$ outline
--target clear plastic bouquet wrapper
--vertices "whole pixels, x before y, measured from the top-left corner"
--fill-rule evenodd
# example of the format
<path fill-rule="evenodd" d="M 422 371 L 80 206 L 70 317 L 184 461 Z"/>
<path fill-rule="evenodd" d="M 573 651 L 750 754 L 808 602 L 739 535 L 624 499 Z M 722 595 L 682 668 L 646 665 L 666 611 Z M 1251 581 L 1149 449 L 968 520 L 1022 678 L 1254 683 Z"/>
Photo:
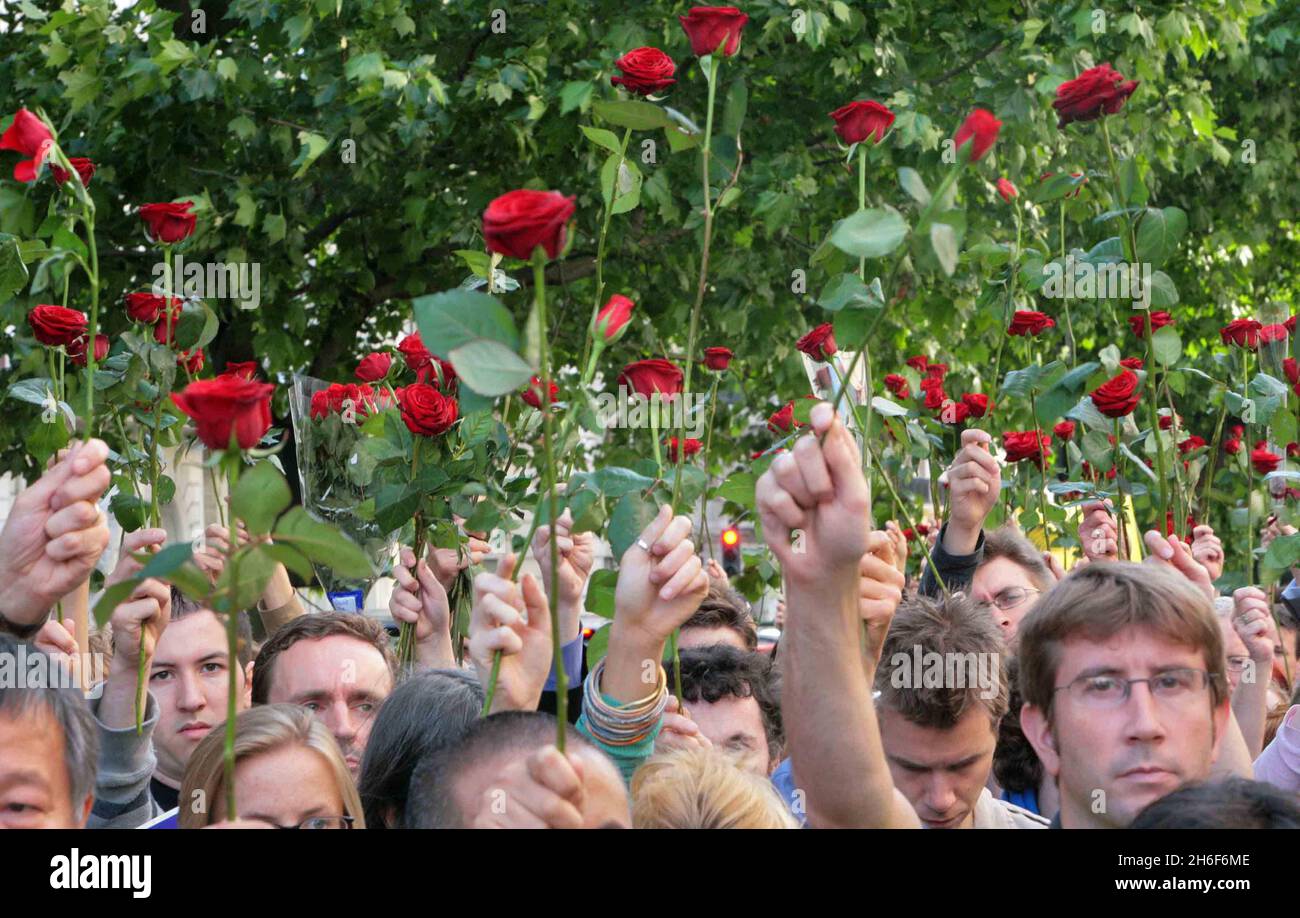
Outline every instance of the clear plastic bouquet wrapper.
<path fill-rule="evenodd" d="M 375 521 L 372 478 L 376 461 L 363 447 L 367 435 L 361 427 L 369 417 L 395 404 L 394 392 L 385 387 L 331 383 L 296 373 L 290 399 L 302 503 L 311 515 L 337 526 L 364 550 L 381 577 L 390 569 L 397 533 L 388 531 Z M 338 576 L 328 566 L 314 561 L 313 566 L 333 609 L 344 612 L 362 612 L 372 581 Z"/>

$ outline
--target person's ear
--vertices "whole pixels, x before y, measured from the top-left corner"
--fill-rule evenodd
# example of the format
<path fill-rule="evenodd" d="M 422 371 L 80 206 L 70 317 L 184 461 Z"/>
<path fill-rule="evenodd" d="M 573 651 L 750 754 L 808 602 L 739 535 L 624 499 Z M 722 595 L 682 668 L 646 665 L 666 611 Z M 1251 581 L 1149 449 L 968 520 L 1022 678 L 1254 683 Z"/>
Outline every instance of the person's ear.
<path fill-rule="evenodd" d="M 1027 703 L 1022 706 L 1020 713 L 1020 722 L 1022 730 L 1048 774 L 1055 778 L 1059 776 L 1060 760 L 1057 744 L 1050 722 L 1042 710 L 1035 706 Z"/>
<path fill-rule="evenodd" d="M 251 701 L 253 672 L 255 661 L 249 661 L 244 667 L 244 683 L 240 691 L 239 705 L 241 710 L 248 710 L 251 706 Z"/>
<path fill-rule="evenodd" d="M 86 828 L 87 823 L 93 807 L 94 797 L 93 793 L 88 793 L 83 803 L 79 821 L 77 827 L 82 829 Z"/>

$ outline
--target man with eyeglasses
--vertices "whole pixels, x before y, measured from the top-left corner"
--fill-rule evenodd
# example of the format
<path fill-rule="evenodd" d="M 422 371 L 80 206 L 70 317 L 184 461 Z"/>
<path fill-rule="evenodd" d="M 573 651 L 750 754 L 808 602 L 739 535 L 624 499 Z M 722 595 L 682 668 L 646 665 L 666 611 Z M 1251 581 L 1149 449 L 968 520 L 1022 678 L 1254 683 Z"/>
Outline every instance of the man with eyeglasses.
<path fill-rule="evenodd" d="M 1171 565 L 1116 562 L 1083 566 L 1060 582 L 1023 622 L 1019 634 L 1020 679 L 1025 703 L 1020 714 L 1021 726 L 1047 771 L 1057 779 L 1062 808 L 1054 824 L 1066 828 L 1127 826 L 1145 806 L 1189 782 L 1207 779 L 1229 733 L 1230 713 L 1222 636 L 1208 595 Z"/>

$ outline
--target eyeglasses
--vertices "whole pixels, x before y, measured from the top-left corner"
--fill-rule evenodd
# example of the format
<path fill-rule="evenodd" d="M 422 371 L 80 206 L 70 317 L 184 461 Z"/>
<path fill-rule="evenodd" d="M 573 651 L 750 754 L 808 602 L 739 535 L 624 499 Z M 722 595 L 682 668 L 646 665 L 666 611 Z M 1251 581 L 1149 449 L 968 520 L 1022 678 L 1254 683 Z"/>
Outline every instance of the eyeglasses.
<path fill-rule="evenodd" d="M 1249 656 L 1229 656 L 1227 659 L 1228 670 L 1235 672 L 1242 672 L 1248 667 L 1251 662 Z"/>
<path fill-rule="evenodd" d="M 975 604 L 984 610 L 995 604 L 1001 610 L 1005 611 L 1016 607 L 1025 601 L 1031 593 L 1036 594 L 1042 591 L 1033 588 L 1011 587 L 1000 592 L 990 600 L 982 601 Z"/>
<path fill-rule="evenodd" d="M 1209 685 L 1212 677 L 1219 675 L 1192 668 L 1178 668 L 1167 670 L 1149 678 L 1125 679 L 1112 675 L 1083 675 L 1065 685 L 1056 687 L 1054 691 L 1068 691 L 1072 699 L 1085 706 L 1100 709 L 1110 709 L 1119 707 L 1129 699 L 1134 683 L 1146 683 L 1152 696 L 1163 702 L 1173 704 L 1185 702 L 1199 696 Z"/>
<path fill-rule="evenodd" d="M 352 829 L 355 817 L 344 815 L 342 816 L 321 816 L 309 817 L 297 825 L 289 826 L 274 824 L 275 828 L 289 830 L 297 829 L 308 830 L 341 829 Z"/>

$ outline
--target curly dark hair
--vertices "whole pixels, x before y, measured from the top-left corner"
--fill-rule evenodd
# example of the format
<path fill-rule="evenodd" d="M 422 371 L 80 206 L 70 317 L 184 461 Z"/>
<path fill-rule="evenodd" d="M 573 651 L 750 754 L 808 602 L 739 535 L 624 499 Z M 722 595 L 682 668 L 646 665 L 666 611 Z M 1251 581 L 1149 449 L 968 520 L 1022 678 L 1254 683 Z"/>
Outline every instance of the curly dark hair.
<path fill-rule="evenodd" d="M 777 681 L 770 658 L 757 652 L 742 651 L 732 645 L 713 645 L 682 650 L 680 655 L 683 700 L 687 705 L 702 700 L 711 704 L 728 695 L 740 698 L 753 697 L 759 706 L 771 759 L 774 763 L 780 758 L 784 745 L 784 737 Z M 668 675 L 668 685 L 674 684 L 674 669 L 671 659 L 664 662 Z"/>
<path fill-rule="evenodd" d="M 1007 675 L 1009 690 L 1009 707 L 1007 715 L 1000 719 L 992 767 L 993 773 L 999 785 L 1008 791 L 1022 793 L 1032 790 L 1036 793 L 1044 777 L 1044 768 L 1032 746 L 1025 736 L 1018 717 L 1024 701 L 1019 689 L 1019 661 L 1012 657 L 1007 668 Z"/>

